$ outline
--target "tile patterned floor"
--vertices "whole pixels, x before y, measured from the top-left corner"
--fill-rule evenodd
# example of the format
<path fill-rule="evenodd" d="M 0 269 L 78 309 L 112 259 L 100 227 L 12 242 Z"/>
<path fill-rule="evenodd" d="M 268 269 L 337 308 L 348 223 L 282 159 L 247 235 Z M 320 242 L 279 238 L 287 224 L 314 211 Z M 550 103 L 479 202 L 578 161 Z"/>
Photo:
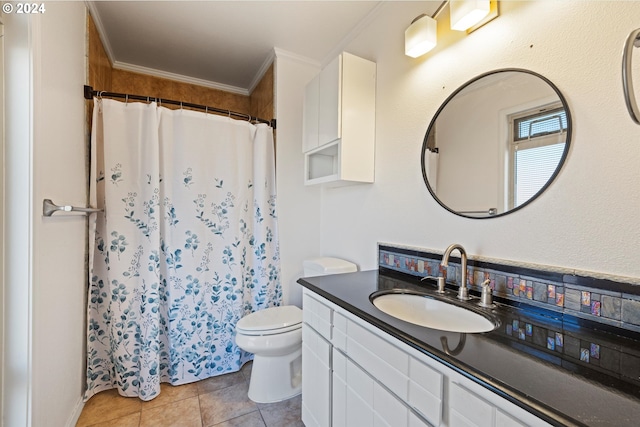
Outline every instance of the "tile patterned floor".
<path fill-rule="evenodd" d="M 301 418 L 301 396 L 281 402 L 270 404 L 257 404 L 248 399 L 247 395 L 252 364 L 247 362 L 239 372 L 213 377 L 199 382 L 176 387 L 166 384 L 161 384 L 161 395 L 150 401 L 144 402 L 136 398 L 128 398 L 118 395 L 117 390 L 109 390 L 96 394 L 86 404 L 75 427 L 268 427 L 304 427 Z"/>

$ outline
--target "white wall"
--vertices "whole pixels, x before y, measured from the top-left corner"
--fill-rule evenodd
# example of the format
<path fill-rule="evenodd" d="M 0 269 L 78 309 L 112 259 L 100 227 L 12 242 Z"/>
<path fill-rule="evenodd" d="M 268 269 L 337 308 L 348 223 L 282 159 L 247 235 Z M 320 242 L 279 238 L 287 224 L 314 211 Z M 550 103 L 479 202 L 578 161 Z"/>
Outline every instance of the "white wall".
<path fill-rule="evenodd" d="M 319 65 L 276 48 L 276 88 L 275 86 L 277 127 L 276 134 L 276 177 L 278 196 L 278 228 L 280 244 L 282 280 L 285 304 L 294 304 L 300 306 L 302 301 L 301 288 L 295 281 L 303 275 L 302 264 L 304 259 L 320 256 L 320 189 L 316 187 L 305 187 L 303 183 L 304 173 L 304 157 L 302 153 L 302 109 L 305 85 L 319 72 Z"/>
<path fill-rule="evenodd" d="M 3 286 L 3 344 L 2 387 L 1 394 L 3 411 L 1 426 L 18 426 L 27 425 L 31 395 L 31 359 L 30 355 L 31 335 L 31 280 L 30 275 L 31 263 L 30 246 L 31 178 L 31 125 L 31 58 L 29 50 L 29 21 L 25 15 L 4 15 L 4 86 L 5 116 L 3 173 L 4 177 L 3 198 L 4 257 Z"/>
<path fill-rule="evenodd" d="M 640 129 L 628 116 L 622 96 L 620 68 L 622 45 L 629 32 L 639 26 L 640 2 L 563 1 L 509 2 L 502 1 L 500 17 L 468 36 L 446 33 L 448 11 L 440 16 L 440 45 L 423 58 L 413 59 L 403 55 L 403 34 L 408 24 L 423 11 L 420 2 L 386 2 L 378 16 L 345 50 L 375 61 L 378 68 L 376 130 L 376 178 L 375 184 L 323 190 L 321 221 L 321 246 L 323 254 L 353 259 L 366 269 L 377 268 L 376 243 L 382 241 L 443 250 L 452 242 L 462 243 L 470 254 L 635 277 L 640 277 L 640 228 L 637 223 L 640 206 Z M 469 79 L 490 70 L 511 67 L 531 69 L 550 79 L 566 97 L 573 116 L 573 139 L 567 162 L 555 181 L 544 194 L 524 209 L 505 217 L 483 220 L 461 218 L 444 210 L 431 197 L 423 183 L 420 168 L 420 153 L 422 140 L 433 114 L 450 93 Z"/>
<path fill-rule="evenodd" d="M 60 204 L 86 205 L 87 179 L 85 171 L 86 139 L 84 130 L 85 110 L 82 87 L 85 81 L 85 7 L 83 2 L 47 2 L 45 14 L 28 16 L 7 15 L 6 36 L 17 37 L 13 41 L 27 67 L 18 86 L 11 85 L 12 91 L 19 91 L 17 97 L 7 95 L 7 112 L 20 106 L 22 131 L 7 138 L 8 153 L 19 150 L 19 156 L 7 155 L 8 164 L 6 180 L 11 183 L 6 194 L 14 204 L 7 203 L 7 254 L 7 265 L 14 271 L 5 285 L 8 294 L 21 295 L 20 306 L 13 306 L 10 299 L 5 300 L 7 315 L 15 319 L 23 318 L 24 324 L 6 323 L 7 336 L 22 332 L 27 343 L 7 348 L 7 380 L 2 395 L 27 394 L 28 407 L 9 408 L 15 416 L 4 419 L 6 426 L 34 425 L 55 427 L 73 425 L 80 409 L 84 378 L 84 321 L 86 222 L 85 216 L 55 216 L 47 219 L 42 216 L 42 200 L 47 197 Z M 22 358 L 26 372 L 15 372 L 9 362 L 17 361 L 18 356 Z M 11 376 L 22 374 L 19 379 Z"/>
<path fill-rule="evenodd" d="M 3 170 L 0 174 L 0 308 L 2 308 L 0 315 L 0 394 L 2 394 L 4 389 L 3 373 L 4 361 L 4 287 L 5 279 L 4 274 L 5 270 L 4 261 L 4 244 L 5 240 L 4 231 L 4 196 L 5 192 L 4 185 L 4 166 L 5 162 L 4 149 L 4 102 L 5 98 L 4 79 L 4 28 L 2 14 L 0 12 L 0 162 L 3 166 Z M 3 413 L 3 399 L 0 397 L 0 426 L 2 425 Z"/>
<path fill-rule="evenodd" d="M 61 426 L 67 423 L 80 402 L 84 381 L 84 338 L 85 334 L 84 305 L 86 291 L 85 262 L 87 219 L 83 216 L 59 216 L 45 219 L 36 208 L 33 221 L 33 424 L 37 426 Z M 38 206 L 45 197 L 58 203 L 85 206 L 87 198 L 87 179 L 85 167 L 87 154 L 87 140 L 85 134 L 85 104 L 82 93 L 85 76 L 86 11 L 83 2 L 47 2 L 47 12 L 43 14 L 39 33 L 34 41 L 37 47 L 35 71 L 34 110 L 33 185 L 34 206 Z"/>

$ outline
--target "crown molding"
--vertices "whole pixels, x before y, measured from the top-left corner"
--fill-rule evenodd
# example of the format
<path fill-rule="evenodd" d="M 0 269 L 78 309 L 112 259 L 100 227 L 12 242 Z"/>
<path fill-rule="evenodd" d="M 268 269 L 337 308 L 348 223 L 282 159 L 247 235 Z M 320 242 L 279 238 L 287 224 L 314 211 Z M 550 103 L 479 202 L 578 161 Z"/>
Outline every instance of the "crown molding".
<path fill-rule="evenodd" d="M 90 1 L 86 0 L 85 4 L 94 23 L 98 32 L 103 47 L 111 64 L 113 65 L 115 61 L 113 51 L 106 35 L 106 31 L 105 30 L 99 14 L 95 5 L 94 1 Z"/>
<path fill-rule="evenodd" d="M 276 56 L 274 51 L 271 51 L 261 66 L 251 82 L 248 88 L 248 93 L 252 93 L 253 91 L 260 82 L 269 68 L 275 60 Z"/>
<path fill-rule="evenodd" d="M 321 63 L 308 57 L 291 52 L 276 47 L 275 46 L 273 50 L 275 58 L 282 58 L 292 60 L 303 64 L 308 65 L 319 68 L 321 67 Z"/>
<path fill-rule="evenodd" d="M 361 34 L 364 29 L 368 27 L 379 14 L 386 1 L 380 1 L 335 47 L 324 59 L 321 66 L 325 66 L 341 53 L 353 40 Z"/>
<path fill-rule="evenodd" d="M 291 52 L 275 47 L 265 60 L 252 80 L 248 88 L 243 88 L 178 74 L 118 61 L 115 58 L 105 30 L 94 2 L 89 0 L 85 0 L 86 6 L 96 26 L 99 36 L 110 62 L 115 69 L 139 73 L 201 86 L 242 95 L 249 96 L 261 80 L 268 69 L 277 58 L 283 58 L 314 67 L 320 68 L 339 54 L 376 18 L 385 2 L 381 0 L 370 13 L 366 15 L 333 49 L 322 62 Z"/>
<path fill-rule="evenodd" d="M 139 73 L 196 85 L 238 94 L 248 96 L 251 92 L 247 89 L 219 83 L 155 69 L 122 62 L 115 60 L 113 50 L 106 35 L 106 31 L 94 2 L 89 0 L 85 0 L 85 4 L 92 18 L 97 30 L 105 52 L 113 68 L 133 72 Z M 263 75 L 268 66 L 261 71 Z M 256 86 L 259 80 L 254 78 Z"/>
<path fill-rule="evenodd" d="M 206 80 L 187 76 L 155 69 L 117 61 L 112 65 L 116 69 L 149 75 L 181 82 L 215 89 L 247 96 L 251 95 L 248 89 L 247 89 Z"/>

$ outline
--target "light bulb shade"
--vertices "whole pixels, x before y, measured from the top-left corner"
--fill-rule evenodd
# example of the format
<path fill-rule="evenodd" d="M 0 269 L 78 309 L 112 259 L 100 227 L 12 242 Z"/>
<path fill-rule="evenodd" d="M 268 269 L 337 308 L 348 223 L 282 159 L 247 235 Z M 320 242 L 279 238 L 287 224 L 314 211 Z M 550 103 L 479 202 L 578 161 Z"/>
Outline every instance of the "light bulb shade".
<path fill-rule="evenodd" d="M 429 16 L 425 15 L 414 21 L 405 31 L 405 55 L 416 58 L 424 54 L 434 48 L 437 42 L 437 21 Z"/>
<path fill-rule="evenodd" d="M 482 20 L 490 11 L 490 0 L 450 0 L 450 11 L 451 29 L 458 31 L 465 31 Z"/>

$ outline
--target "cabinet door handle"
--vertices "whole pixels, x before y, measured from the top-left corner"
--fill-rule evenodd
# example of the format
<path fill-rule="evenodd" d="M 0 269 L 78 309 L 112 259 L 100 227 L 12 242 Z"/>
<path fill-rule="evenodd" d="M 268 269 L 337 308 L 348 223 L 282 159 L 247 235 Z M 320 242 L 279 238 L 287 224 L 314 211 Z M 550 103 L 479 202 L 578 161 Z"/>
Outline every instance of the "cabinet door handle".
<path fill-rule="evenodd" d="M 636 29 L 630 33 L 626 41 L 623 52 L 622 65 L 622 73 L 623 89 L 626 106 L 633 121 L 640 125 L 640 110 L 636 102 L 633 86 L 632 71 L 632 55 L 634 47 L 640 48 L 640 29 Z"/>

